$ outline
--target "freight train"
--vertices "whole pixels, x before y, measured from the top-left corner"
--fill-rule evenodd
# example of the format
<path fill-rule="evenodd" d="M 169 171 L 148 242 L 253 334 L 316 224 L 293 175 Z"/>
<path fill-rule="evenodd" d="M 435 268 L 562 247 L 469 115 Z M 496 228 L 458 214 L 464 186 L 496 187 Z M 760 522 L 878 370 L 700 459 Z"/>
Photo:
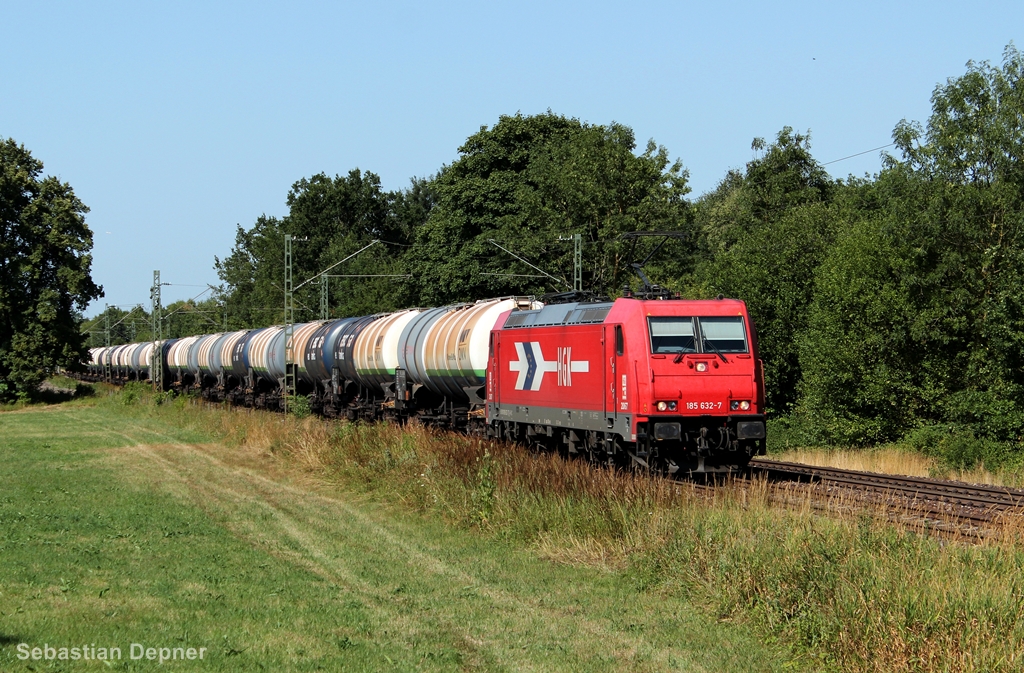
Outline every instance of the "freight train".
<path fill-rule="evenodd" d="M 531 298 L 516 297 L 293 325 L 292 357 L 286 357 L 286 328 L 279 326 L 93 349 L 86 376 L 94 380 L 149 380 L 151 362 L 160 362 L 164 388 L 252 407 L 279 409 L 285 405 L 286 380 L 293 376 L 296 395 L 305 397 L 312 411 L 328 417 L 420 423 L 512 441 L 547 450 L 559 450 L 611 465 L 634 465 L 671 474 L 728 472 L 740 470 L 765 449 L 763 365 L 758 356 L 756 334 L 742 300 L 681 300 L 665 293 L 630 296 L 613 300 L 539 302 Z"/>

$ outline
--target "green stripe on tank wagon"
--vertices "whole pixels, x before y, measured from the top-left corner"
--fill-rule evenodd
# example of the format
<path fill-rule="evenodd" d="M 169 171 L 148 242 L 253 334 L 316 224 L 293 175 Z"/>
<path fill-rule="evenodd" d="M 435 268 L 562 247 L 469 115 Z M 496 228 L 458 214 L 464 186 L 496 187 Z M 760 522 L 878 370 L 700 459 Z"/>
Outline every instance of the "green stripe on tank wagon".
<path fill-rule="evenodd" d="M 482 380 L 485 376 L 485 370 L 447 370 L 427 369 L 427 376 L 461 376 L 474 375 Z"/>
<path fill-rule="evenodd" d="M 432 377 L 445 376 L 464 376 L 473 375 L 482 380 L 485 376 L 485 370 L 445 370 L 427 369 L 427 375 Z M 357 373 L 361 375 L 394 375 L 395 369 L 368 369 L 356 368 Z"/>

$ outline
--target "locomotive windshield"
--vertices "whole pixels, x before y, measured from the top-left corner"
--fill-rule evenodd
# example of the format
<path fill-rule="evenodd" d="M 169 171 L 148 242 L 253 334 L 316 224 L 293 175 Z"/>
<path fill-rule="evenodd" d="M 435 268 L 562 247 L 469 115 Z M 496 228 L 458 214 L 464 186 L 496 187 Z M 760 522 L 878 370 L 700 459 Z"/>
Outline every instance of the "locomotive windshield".
<path fill-rule="evenodd" d="M 729 353 L 747 353 L 748 349 L 743 320 L 741 316 L 715 317 L 688 317 L 670 316 L 655 317 L 648 317 L 651 341 L 651 350 L 652 354 L 709 352 Z M 701 339 L 695 338 L 699 328 Z"/>
<path fill-rule="evenodd" d="M 676 317 L 648 317 L 651 337 L 651 352 L 656 354 L 661 353 L 692 353 L 697 352 L 693 317 Z"/>
<path fill-rule="evenodd" d="M 703 317 L 698 319 L 703 338 L 704 351 L 744 353 L 748 351 L 742 316 L 732 317 Z"/>

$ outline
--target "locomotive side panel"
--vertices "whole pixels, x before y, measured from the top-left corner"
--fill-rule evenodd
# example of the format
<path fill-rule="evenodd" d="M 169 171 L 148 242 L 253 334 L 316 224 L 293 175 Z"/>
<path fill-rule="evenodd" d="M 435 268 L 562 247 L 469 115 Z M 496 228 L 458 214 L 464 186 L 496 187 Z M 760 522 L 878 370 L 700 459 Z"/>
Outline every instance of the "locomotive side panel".
<path fill-rule="evenodd" d="M 497 329 L 492 332 L 494 336 L 490 372 L 495 382 L 490 388 L 488 415 L 490 419 L 590 430 L 608 430 L 605 391 L 607 377 L 604 365 L 604 328 L 601 324 L 541 327 L 509 330 Z"/>

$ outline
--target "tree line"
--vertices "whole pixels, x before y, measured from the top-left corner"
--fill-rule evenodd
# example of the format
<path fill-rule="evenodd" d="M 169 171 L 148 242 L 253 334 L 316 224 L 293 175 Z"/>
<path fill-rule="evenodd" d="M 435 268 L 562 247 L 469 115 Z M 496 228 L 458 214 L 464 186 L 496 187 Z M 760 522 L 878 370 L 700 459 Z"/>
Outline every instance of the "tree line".
<path fill-rule="evenodd" d="M 741 170 L 730 171 L 712 192 L 689 199 L 688 172 L 653 140 L 639 153 L 632 129 L 621 124 L 593 125 L 552 113 L 505 116 L 466 139 L 453 163 L 397 192 L 384 191 L 376 174 L 354 170 L 343 176 L 316 175 L 291 186 L 286 217 L 262 217 L 249 229 L 239 228 L 234 249 L 216 261 L 228 314 L 248 326 L 264 325 L 281 299 L 283 234 L 309 239 L 295 246 L 295 278 L 308 278 L 375 240 L 382 241 L 331 273 L 377 277 L 329 279 L 331 315 L 350 315 L 516 294 L 539 294 L 570 289 L 574 257 L 570 234 L 583 234 L 584 289 L 617 297 L 626 283 L 638 284 L 628 265 L 646 252 L 619 238 L 626 232 L 671 230 L 685 235 L 668 243 L 645 269 L 652 281 L 699 299 L 723 295 L 746 300 L 757 326 L 777 442 L 869 445 L 902 440 L 966 464 L 982 457 L 995 463 L 1024 442 L 1024 291 L 1022 285 L 1024 166 L 1024 58 L 1011 44 L 1000 65 L 974 63 L 933 90 L 931 117 L 923 124 L 902 120 L 893 131 L 894 146 L 876 175 L 835 180 L 812 154 L 809 135 L 784 127 L 772 140 L 754 139 L 754 158 Z M 317 317 L 319 287 L 309 284 L 297 294 L 303 319 Z"/>
<path fill-rule="evenodd" d="M 923 124 L 903 120 L 893 130 L 894 145 L 876 175 L 833 179 L 811 152 L 810 136 L 784 127 L 770 140 L 754 139 L 752 161 L 726 174 L 713 191 L 691 198 L 687 171 L 653 140 L 639 150 L 632 129 L 622 124 L 592 124 L 554 113 L 505 116 L 467 138 L 453 162 L 397 191 L 383 190 L 379 176 L 357 168 L 343 175 L 318 174 L 295 182 L 287 193 L 285 216 L 261 216 L 249 227 L 238 226 L 234 246 L 213 261 L 222 284 L 213 296 L 165 308 L 165 337 L 264 326 L 282 321 L 284 234 L 293 235 L 293 274 L 297 284 L 363 250 L 332 269 L 326 282 L 330 317 L 369 314 L 413 306 L 432 306 L 504 295 L 540 295 L 572 288 L 574 233 L 583 235 L 583 288 L 613 298 L 638 281 L 630 267 L 650 250 L 620 237 L 632 231 L 677 231 L 644 269 L 652 281 L 696 299 L 726 295 L 746 300 L 757 328 L 768 385 L 768 404 L 776 442 L 870 445 L 901 440 L 965 463 L 1017 456 L 1024 439 L 1024 355 L 1024 292 L 1021 288 L 1024 179 L 1024 58 L 1011 44 L 1000 65 L 969 62 L 965 73 L 935 87 L 930 118 Z M 116 326 L 111 343 L 151 338 L 145 307 L 128 312 L 117 307 L 86 322 L 81 345 L 100 345 L 106 318 Z M 318 319 L 323 288 L 317 280 L 296 291 L 297 320 Z M 13 340 L 0 331 L 0 353 L 10 362 Z M 79 268 L 92 240 L 81 237 Z M 80 298 L 99 293 L 83 284 Z M 73 343 L 64 355 L 80 352 Z"/>

